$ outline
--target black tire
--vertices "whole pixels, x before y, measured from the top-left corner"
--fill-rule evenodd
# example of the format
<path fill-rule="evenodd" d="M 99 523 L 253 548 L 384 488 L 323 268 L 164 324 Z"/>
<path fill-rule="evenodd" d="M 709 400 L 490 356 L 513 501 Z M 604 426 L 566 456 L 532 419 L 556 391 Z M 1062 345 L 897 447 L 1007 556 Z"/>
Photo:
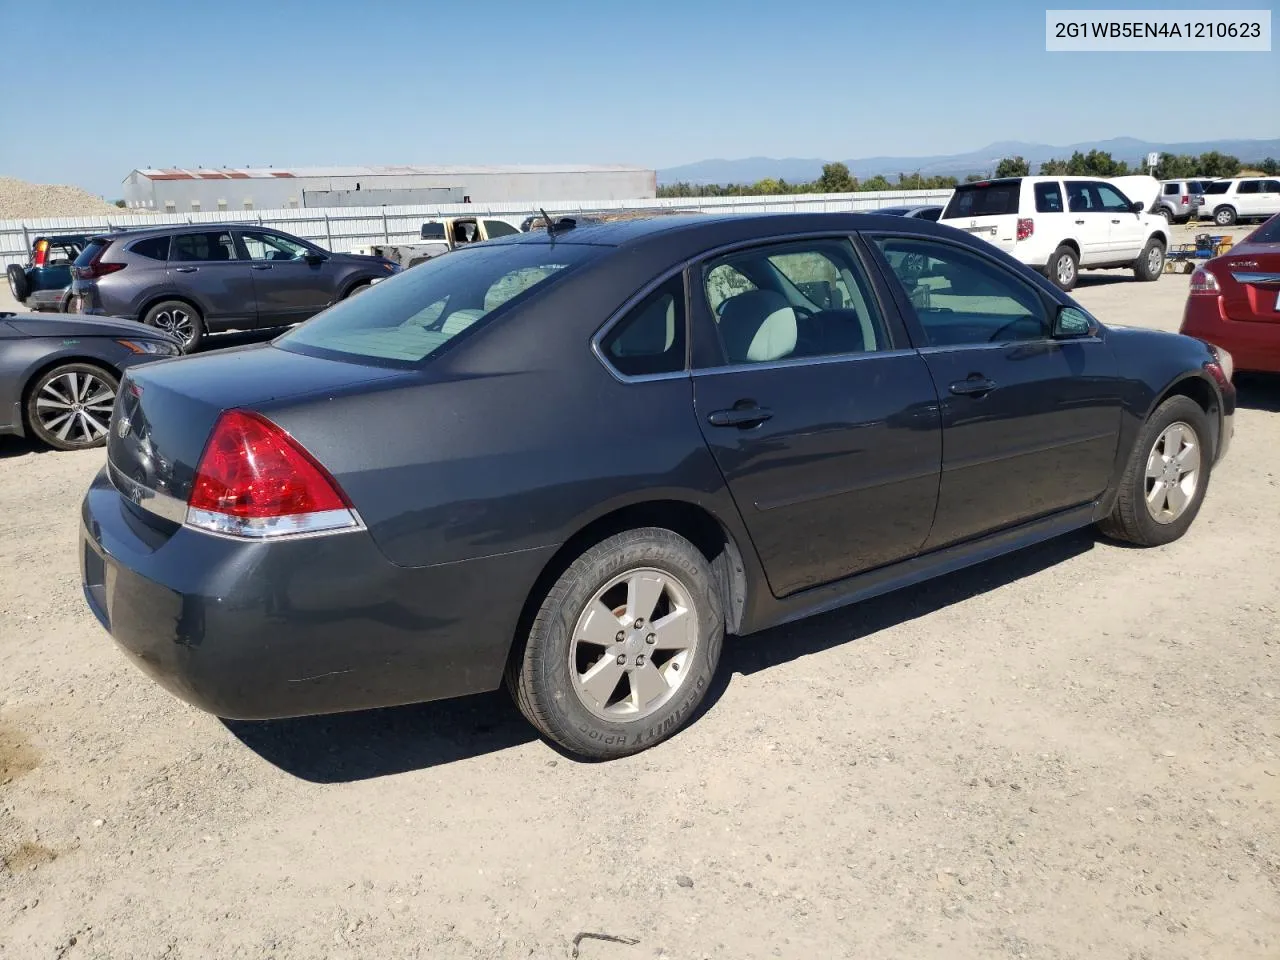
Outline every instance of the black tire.
<path fill-rule="evenodd" d="M 182 344 L 183 353 L 192 353 L 199 347 L 205 334 L 205 327 L 201 313 L 196 307 L 187 301 L 172 299 L 155 304 L 144 313 L 141 319 L 143 323 L 166 331 L 178 337 Z"/>
<path fill-rule="evenodd" d="M 9 264 L 5 270 L 12 295 L 19 305 L 23 304 L 31 292 L 25 272 L 19 264 Z"/>
<path fill-rule="evenodd" d="M 1176 221 L 1176 217 L 1172 210 L 1167 207 L 1161 207 L 1159 213 L 1166 221 L 1167 223 L 1173 225 Z"/>
<path fill-rule="evenodd" d="M 1048 278 L 1055 286 L 1064 291 L 1069 291 L 1074 288 L 1078 279 L 1078 257 L 1070 247 L 1063 245 L 1058 247 L 1049 259 L 1045 271 Z"/>
<path fill-rule="evenodd" d="M 724 619 L 712 571 L 705 557 L 686 539 L 663 528 L 641 528 L 612 536 L 584 552 L 562 574 L 541 603 L 523 646 L 514 651 L 506 674 L 507 685 L 520 710 L 542 734 L 571 754 L 591 759 L 609 759 L 639 752 L 675 734 L 694 714 L 710 686 L 723 645 Z M 680 664 L 674 655 L 659 668 L 657 655 L 646 662 L 671 684 L 672 665 L 685 672 L 653 710 L 635 719 L 605 719 L 587 707 L 572 674 L 579 668 L 570 663 L 574 631 L 598 592 L 616 578 L 644 569 L 671 578 L 686 594 L 692 605 L 690 626 L 697 629 L 696 641 Z M 632 694 L 632 654 L 645 661 L 645 651 L 658 651 L 659 647 L 645 647 L 644 624 L 634 632 L 623 614 L 617 634 L 636 647 L 594 648 L 583 642 L 576 650 L 585 671 L 612 660 L 616 648 L 628 659 L 627 666 L 615 672 L 620 678 L 612 697 L 626 684 L 627 696 L 619 698 L 613 708 L 625 707 Z M 665 601 L 665 593 L 658 595 L 656 611 Z M 625 583 L 613 589 L 629 592 Z M 600 649 L 603 655 L 596 659 L 593 649 Z M 612 621 L 603 634 L 612 634 Z"/>
<path fill-rule="evenodd" d="M 27 391 L 24 407 L 27 425 L 33 435 L 42 442 L 58 450 L 79 450 L 102 446 L 106 441 L 110 413 L 119 384 L 118 376 L 103 367 L 88 363 L 79 362 L 61 365 L 41 375 Z M 69 412 L 68 419 L 59 419 L 63 407 L 59 398 L 65 397 L 82 403 L 102 397 L 102 390 L 85 381 L 86 376 L 110 391 L 110 398 L 86 404 L 81 414 Z M 73 391 L 79 392 L 79 396 L 72 398 Z"/>
<path fill-rule="evenodd" d="M 1214 211 L 1213 218 L 1215 224 L 1221 227 L 1228 227 L 1234 225 L 1237 221 L 1237 212 L 1233 207 L 1226 205 L 1218 207 Z"/>
<path fill-rule="evenodd" d="M 1165 246 L 1159 239 L 1152 237 L 1147 241 L 1133 267 L 1135 276 L 1139 281 L 1150 282 L 1159 279 L 1164 270 L 1165 256 Z"/>
<path fill-rule="evenodd" d="M 369 289 L 371 285 L 370 281 L 365 281 L 353 285 L 346 293 L 343 299 L 347 299 L 355 296 Z"/>
<path fill-rule="evenodd" d="M 1111 515 L 1099 524 L 1100 531 L 1111 538 L 1146 547 L 1167 544 L 1182 537 L 1198 514 L 1210 479 L 1214 451 L 1210 448 L 1211 432 L 1208 416 L 1196 402 L 1185 396 L 1173 396 L 1162 403 L 1152 414 L 1141 431 L 1120 481 L 1117 499 Z M 1148 462 L 1154 456 L 1164 457 L 1155 449 L 1166 429 L 1179 422 L 1192 430 L 1198 454 L 1198 474 L 1194 489 L 1181 513 L 1167 522 L 1157 521 L 1148 502 Z"/>

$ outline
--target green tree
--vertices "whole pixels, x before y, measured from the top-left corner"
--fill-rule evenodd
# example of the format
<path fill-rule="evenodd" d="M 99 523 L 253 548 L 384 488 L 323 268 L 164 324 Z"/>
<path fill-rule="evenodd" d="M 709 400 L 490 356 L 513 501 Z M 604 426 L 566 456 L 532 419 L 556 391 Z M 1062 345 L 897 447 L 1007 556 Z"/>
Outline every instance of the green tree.
<path fill-rule="evenodd" d="M 1041 163 L 1039 167 L 1039 175 L 1044 176 L 1060 176 L 1068 174 L 1069 170 L 1069 166 L 1067 161 L 1055 159 L 1050 159 Z"/>
<path fill-rule="evenodd" d="M 1233 177 L 1241 170 L 1241 164 L 1238 158 L 1215 151 L 1210 151 L 1200 155 L 1197 159 L 1198 174 L 1209 177 Z"/>
<path fill-rule="evenodd" d="M 1075 151 L 1072 156 L 1067 162 L 1067 174 L 1079 176 L 1109 177 L 1120 176 L 1128 172 L 1127 162 L 1117 161 L 1107 152 L 1094 149 L 1083 155 L 1080 151 Z"/>
<path fill-rule="evenodd" d="M 965 178 L 965 183 L 973 183 L 982 181 L 988 178 L 982 173 L 970 173 Z"/>
<path fill-rule="evenodd" d="M 860 191 L 870 192 L 875 191 L 889 191 L 893 189 L 892 184 L 881 174 L 860 182 L 858 190 Z"/>
<path fill-rule="evenodd" d="M 994 176 L 997 178 L 1030 176 L 1030 167 L 1026 160 L 1020 156 L 1002 159 L 996 167 Z"/>
<path fill-rule="evenodd" d="M 1280 165 L 1275 158 L 1268 157 L 1252 165 L 1257 169 L 1267 176 L 1273 176 L 1280 175 Z"/>
<path fill-rule="evenodd" d="M 1166 180 L 1186 179 L 1194 176 L 1198 173 L 1197 166 L 1197 158 L 1191 155 L 1181 154 L 1162 154 L 1153 174 L 1157 179 Z"/>
<path fill-rule="evenodd" d="M 823 164 L 821 175 L 817 182 L 817 192 L 828 193 L 849 193 L 858 190 L 858 181 L 851 174 L 846 164 L 839 162 Z"/>

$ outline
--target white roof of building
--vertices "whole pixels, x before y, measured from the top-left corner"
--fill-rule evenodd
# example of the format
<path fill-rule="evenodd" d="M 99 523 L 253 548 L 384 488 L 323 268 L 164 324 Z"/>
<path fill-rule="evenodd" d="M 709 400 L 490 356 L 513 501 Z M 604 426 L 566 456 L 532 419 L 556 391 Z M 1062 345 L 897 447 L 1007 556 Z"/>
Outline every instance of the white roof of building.
<path fill-rule="evenodd" d="M 340 166 L 241 168 L 140 168 L 133 172 L 152 180 L 225 179 L 255 179 L 326 178 L 364 176 L 451 176 L 485 174 L 542 174 L 610 172 L 653 172 L 648 168 L 625 165 L 552 164 L 548 165 L 488 166 L 445 165 L 437 166 L 413 165 L 360 166 Z"/>

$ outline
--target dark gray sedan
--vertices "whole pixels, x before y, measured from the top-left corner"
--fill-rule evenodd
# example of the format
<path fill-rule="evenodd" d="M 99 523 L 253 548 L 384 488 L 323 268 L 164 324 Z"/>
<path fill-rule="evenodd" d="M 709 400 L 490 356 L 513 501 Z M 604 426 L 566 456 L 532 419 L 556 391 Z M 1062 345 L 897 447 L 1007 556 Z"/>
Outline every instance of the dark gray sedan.
<path fill-rule="evenodd" d="M 30 435 L 55 449 L 70 450 L 104 445 L 107 431 L 122 372 L 138 363 L 180 355 L 180 346 L 173 337 L 130 321 L 42 314 L 0 313 L 0 434 Z"/>
<path fill-rule="evenodd" d="M 710 686 L 725 635 L 750 633 L 927 579 L 1091 524 L 1137 545 L 1167 544 L 1189 529 L 1231 436 L 1235 399 L 1229 355 L 1187 336 L 1103 326 L 1065 293 L 986 242 L 921 219 L 833 214 L 666 218 L 535 231 L 458 250 L 388 280 L 266 344 L 129 371 L 109 431 L 108 461 L 83 500 L 83 587 L 91 609 L 134 662 L 181 698 L 223 717 L 256 719 L 384 706 L 491 690 L 505 679 L 523 713 L 548 737 L 576 754 L 612 758 L 667 738 L 692 717 Z"/>
<path fill-rule="evenodd" d="M 91 239 L 73 264 L 69 312 L 131 318 L 174 334 L 188 353 L 195 350 L 206 332 L 278 327 L 302 322 L 332 304 L 367 289 L 372 282 L 400 271 L 399 266 L 384 258 L 330 252 L 283 232 L 251 225 L 211 224 L 170 226 L 110 234 Z"/>

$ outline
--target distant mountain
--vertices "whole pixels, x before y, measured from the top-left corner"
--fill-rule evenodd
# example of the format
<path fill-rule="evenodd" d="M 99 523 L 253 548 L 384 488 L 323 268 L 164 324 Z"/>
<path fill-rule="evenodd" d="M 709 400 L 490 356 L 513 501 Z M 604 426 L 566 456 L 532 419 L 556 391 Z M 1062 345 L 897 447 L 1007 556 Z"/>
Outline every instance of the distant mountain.
<path fill-rule="evenodd" d="M 1087 152 L 1094 149 L 1108 152 L 1119 161 L 1140 162 L 1151 152 L 1197 154 L 1214 150 L 1235 156 L 1246 162 L 1272 157 L 1280 159 L 1280 139 L 1256 140 L 1239 139 L 1175 143 L 1158 143 L 1125 137 L 1058 146 L 1014 141 L 998 142 L 968 153 L 919 157 L 880 156 L 844 161 L 854 176 L 864 179 L 878 174 L 893 177 L 902 172 L 941 176 L 961 176 L 976 172 L 991 172 L 1000 159 L 1020 154 L 1030 163 L 1034 172 L 1038 164 L 1051 158 L 1066 159 L 1075 151 Z M 751 183 L 769 177 L 801 182 L 816 179 L 825 160 L 810 158 L 784 158 L 752 157 L 736 160 L 710 159 L 657 171 L 659 184 L 682 182 L 697 184 Z"/>

